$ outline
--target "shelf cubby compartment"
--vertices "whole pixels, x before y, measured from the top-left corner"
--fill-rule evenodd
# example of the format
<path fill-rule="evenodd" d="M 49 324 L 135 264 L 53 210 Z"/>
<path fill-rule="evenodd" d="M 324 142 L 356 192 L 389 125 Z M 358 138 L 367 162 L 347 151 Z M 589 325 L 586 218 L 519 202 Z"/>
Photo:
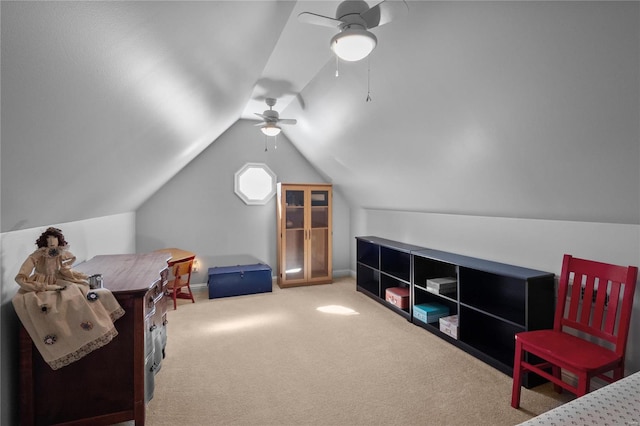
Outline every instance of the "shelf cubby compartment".
<path fill-rule="evenodd" d="M 416 255 L 414 255 L 413 260 L 414 264 L 413 269 L 413 283 L 415 288 L 430 293 L 448 300 L 457 301 L 457 291 L 446 293 L 434 293 L 427 286 L 427 280 L 448 277 L 457 278 L 457 265 L 428 258 Z"/>
<path fill-rule="evenodd" d="M 391 247 L 380 246 L 380 269 L 386 273 L 406 283 L 410 283 L 410 270 L 411 256 L 409 252 L 400 251 Z"/>
<path fill-rule="evenodd" d="M 388 288 L 399 287 L 403 287 L 409 289 L 410 294 L 410 284 L 406 282 L 399 280 L 395 277 L 391 275 L 384 273 L 380 273 L 380 297 L 384 302 L 384 304 L 394 310 L 398 311 L 402 311 L 404 316 L 408 317 L 410 310 L 410 301 L 406 308 L 400 308 L 386 301 L 386 291 Z"/>
<path fill-rule="evenodd" d="M 461 267 L 459 273 L 459 299 L 461 304 L 472 307 L 483 312 L 524 327 L 527 313 L 525 308 L 527 286 L 519 279 L 512 277 Z"/>
<path fill-rule="evenodd" d="M 328 228 L 329 220 L 329 212 L 327 207 L 312 207 L 311 212 L 311 228 Z"/>
<path fill-rule="evenodd" d="M 447 296 L 435 294 L 417 286 L 414 286 L 414 291 L 413 304 L 416 305 L 427 303 L 438 303 L 449 307 L 449 315 L 456 315 L 458 311 L 458 302 L 453 298 Z M 437 328 L 438 324 L 434 323 Z"/>
<path fill-rule="evenodd" d="M 458 303 L 454 298 L 448 297 L 452 295 L 445 296 L 432 293 L 420 286 L 414 285 L 413 306 L 414 306 L 426 303 L 436 303 L 447 306 L 449 309 L 449 315 L 458 315 Z M 425 329 L 441 336 L 445 336 L 445 333 L 440 332 L 439 325 L 439 321 L 430 323 L 426 323 L 417 318 L 414 313 L 414 309 L 412 309 L 412 320 L 415 324 L 420 326 Z M 448 336 L 447 336 L 447 339 L 454 339 Z"/>
<path fill-rule="evenodd" d="M 363 264 L 357 264 L 357 287 L 362 290 L 366 291 L 377 297 L 380 297 L 380 274 L 378 270 L 367 266 Z"/>
<path fill-rule="evenodd" d="M 519 332 L 524 331 L 524 327 L 520 327 L 511 322 L 505 321 L 495 317 L 470 308 L 465 306 L 461 306 L 459 314 L 459 340 L 475 349 L 485 356 L 490 358 L 492 365 L 507 374 L 512 374 L 515 345 L 514 335 Z"/>
<path fill-rule="evenodd" d="M 287 220 L 286 225 L 286 229 L 300 229 L 304 228 L 304 207 L 286 207 L 286 214 Z"/>
<path fill-rule="evenodd" d="M 358 262 L 376 269 L 380 269 L 380 246 L 369 241 L 358 239 L 357 242 L 357 260 Z"/>

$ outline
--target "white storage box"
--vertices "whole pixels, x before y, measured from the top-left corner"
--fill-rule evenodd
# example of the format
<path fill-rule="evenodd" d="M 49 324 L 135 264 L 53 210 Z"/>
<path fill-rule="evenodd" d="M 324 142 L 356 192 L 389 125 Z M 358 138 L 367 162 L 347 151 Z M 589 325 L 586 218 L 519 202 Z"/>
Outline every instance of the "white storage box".
<path fill-rule="evenodd" d="M 458 316 L 456 315 L 451 316 L 443 317 L 439 319 L 439 327 L 442 332 L 458 340 L 458 333 L 459 329 L 458 324 Z"/>

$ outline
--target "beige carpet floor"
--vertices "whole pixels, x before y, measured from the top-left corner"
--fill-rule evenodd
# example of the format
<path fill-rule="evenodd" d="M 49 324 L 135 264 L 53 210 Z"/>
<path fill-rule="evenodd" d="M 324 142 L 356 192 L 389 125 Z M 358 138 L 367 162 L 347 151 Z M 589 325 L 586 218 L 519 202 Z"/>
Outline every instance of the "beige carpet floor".
<path fill-rule="evenodd" d="M 514 425 L 568 401 L 571 396 L 555 394 L 549 384 L 523 391 L 520 410 L 510 408 L 511 378 L 411 323 L 357 291 L 354 279 L 345 278 L 328 285 L 280 289 L 274 283 L 273 292 L 260 294 L 208 300 L 206 286 L 195 290 L 197 301 L 179 300 L 178 310 L 168 312 L 168 344 L 161 370 L 156 377 L 154 397 L 147 406 L 147 425 L 163 425 Z M 324 313 L 316 308 L 337 306 L 354 310 L 351 314 Z"/>

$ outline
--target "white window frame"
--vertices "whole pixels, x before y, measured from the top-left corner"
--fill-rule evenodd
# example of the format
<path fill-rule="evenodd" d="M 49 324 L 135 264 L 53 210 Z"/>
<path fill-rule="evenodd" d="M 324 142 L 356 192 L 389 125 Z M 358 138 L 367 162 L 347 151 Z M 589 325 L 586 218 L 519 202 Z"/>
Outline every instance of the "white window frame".
<path fill-rule="evenodd" d="M 247 163 L 235 173 L 234 182 L 234 190 L 237 196 L 241 199 L 248 205 L 264 205 L 276 194 L 276 175 L 265 163 Z"/>

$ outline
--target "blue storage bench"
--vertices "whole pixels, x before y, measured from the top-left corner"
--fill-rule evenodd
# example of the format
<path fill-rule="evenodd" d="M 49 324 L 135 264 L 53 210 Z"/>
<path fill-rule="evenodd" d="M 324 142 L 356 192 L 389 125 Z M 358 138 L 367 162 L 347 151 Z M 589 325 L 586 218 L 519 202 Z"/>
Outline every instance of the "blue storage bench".
<path fill-rule="evenodd" d="M 226 256 L 215 258 L 213 262 L 215 266 L 208 268 L 208 283 L 209 299 L 260 293 L 268 292 L 272 292 L 272 271 L 270 267 L 256 259 L 249 256 Z"/>

